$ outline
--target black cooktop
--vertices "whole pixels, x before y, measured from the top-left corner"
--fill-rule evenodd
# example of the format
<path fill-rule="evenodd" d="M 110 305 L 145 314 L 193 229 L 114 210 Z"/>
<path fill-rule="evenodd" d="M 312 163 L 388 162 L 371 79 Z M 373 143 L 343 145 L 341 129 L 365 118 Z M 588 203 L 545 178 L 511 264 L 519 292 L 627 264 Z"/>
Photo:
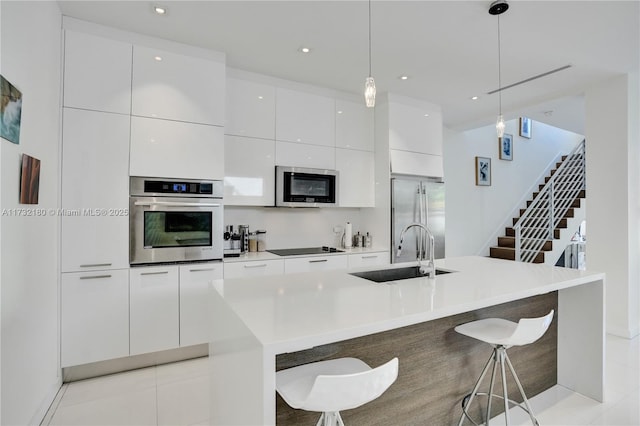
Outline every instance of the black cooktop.
<path fill-rule="evenodd" d="M 266 250 L 269 252 L 281 256 L 307 255 L 316 254 L 335 253 L 344 251 L 333 247 L 322 246 L 324 247 L 295 248 L 291 249 L 286 249 Z"/>

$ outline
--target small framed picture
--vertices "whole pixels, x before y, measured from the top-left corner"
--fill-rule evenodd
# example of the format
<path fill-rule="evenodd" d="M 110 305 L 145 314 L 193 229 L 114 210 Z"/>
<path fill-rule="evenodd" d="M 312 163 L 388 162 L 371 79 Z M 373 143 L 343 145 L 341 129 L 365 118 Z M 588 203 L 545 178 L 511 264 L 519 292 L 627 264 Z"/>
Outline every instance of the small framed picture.
<path fill-rule="evenodd" d="M 475 157 L 476 186 L 491 186 L 491 159 L 486 157 Z"/>
<path fill-rule="evenodd" d="M 498 138 L 499 144 L 499 158 L 502 160 L 506 160 L 511 161 L 513 158 L 513 136 L 509 134 L 504 134 L 502 138 Z"/>
<path fill-rule="evenodd" d="M 527 138 L 531 138 L 531 125 L 532 123 L 530 118 L 524 117 L 520 117 L 519 122 L 519 135 L 522 137 Z"/>
<path fill-rule="evenodd" d="M 21 178 L 20 182 L 19 203 L 22 204 L 38 204 L 40 170 L 40 160 L 23 153 L 22 158 Z"/>

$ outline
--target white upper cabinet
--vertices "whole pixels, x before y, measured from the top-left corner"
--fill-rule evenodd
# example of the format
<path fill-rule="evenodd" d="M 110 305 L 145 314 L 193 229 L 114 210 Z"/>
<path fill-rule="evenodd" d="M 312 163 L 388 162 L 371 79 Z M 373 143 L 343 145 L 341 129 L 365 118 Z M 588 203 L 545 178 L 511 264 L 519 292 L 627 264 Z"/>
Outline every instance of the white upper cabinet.
<path fill-rule="evenodd" d="M 418 153 L 400 150 L 390 149 L 390 171 L 394 173 L 421 176 L 440 177 L 444 177 L 443 161 L 442 156 Z"/>
<path fill-rule="evenodd" d="M 226 89 L 226 111 L 225 134 L 275 140 L 276 90 L 274 86 L 228 77 Z"/>
<path fill-rule="evenodd" d="M 131 102 L 131 87 L 132 45 L 130 44 L 78 32 L 65 30 L 63 106 L 126 114 L 130 114 Z"/>
<path fill-rule="evenodd" d="M 131 121 L 130 175 L 137 176 L 206 179 L 222 180 L 224 176 L 224 136 L 222 127 L 165 120 L 138 117 L 132 116 Z"/>
<path fill-rule="evenodd" d="M 271 206 L 275 204 L 275 141 L 270 140 L 231 136 L 226 135 L 225 140 L 224 152 L 225 162 L 224 193 L 224 205 L 238 205 Z"/>
<path fill-rule="evenodd" d="M 434 107 L 421 107 L 414 105 L 409 105 L 396 102 L 389 102 L 389 148 L 394 149 L 441 156 L 443 152 L 442 143 L 443 143 L 442 116 L 440 110 Z"/>
<path fill-rule="evenodd" d="M 325 169 L 335 169 L 335 148 L 315 145 L 308 145 L 295 143 L 276 141 L 276 165 L 282 166 L 301 167 Z"/>
<path fill-rule="evenodd" d="M 335 102 L 335 125 L 336 133 L 335 144 L 336 148 L 343 148 L 370 151 L 374 150 L 373 123 L 374 112 L 372 108 L 367 108 L 364 102 L 356 102 L 337 99 Z"/>
<path fill-rule="evenodd" d="M 67 214 L 62 216 L 62 249 L 61 260 L 63 272 L 129 267 L 128 249 L 129 241 L 128 236 L 129 220 L 128 216 L 129 196 L 128 162 L 129 154 L 129 116 L 63 107 L 62 190 L 61 206 Z M 107 214 L 90 214 L 104 210 Z"/>
<path fill-rule="evenodd" d="M 133 69 L 131 115 L 176 120 L 188 122 L 223 126 L 225 118 L 224 110 L 225 104 L 225 64 L 212 60 L 168 52 L 153 48 L 134 46 L 133 55 Z"/>
<path fill-rule="evenodd" d="M 374 152 L 336 148 L 336 168 L 339 172 L 339 189 L 338 194 L 340 207 L 375 207 L 375 185 Z"/>
<path fill-rule="evenodd" d="M 334 117 L 335 103 L 333 98 L 282 88 L 277 88 L 276 109 L 276 140 L 307 144 L 322 145 L 335 147 L 335 121 Z"/>

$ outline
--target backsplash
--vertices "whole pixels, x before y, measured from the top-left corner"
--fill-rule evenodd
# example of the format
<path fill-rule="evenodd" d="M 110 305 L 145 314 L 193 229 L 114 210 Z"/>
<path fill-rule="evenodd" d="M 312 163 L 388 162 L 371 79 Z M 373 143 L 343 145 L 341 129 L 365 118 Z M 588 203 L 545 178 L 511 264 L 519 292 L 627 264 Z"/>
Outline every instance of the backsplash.
<path fill-rule="evenodd" d="M 236 226 L 242 224 L 248 224 L 251 231 L 262 229 L 266 230 L 266 250 L 273 249 L 324 246 L 339 246 L 339 235 L 334 233 L 334 227 L 338 226 L 344 231 L 345 222 L 351 222 L 354 233 L 372 231 L 360 229 L 361 217 L 360 209 L 356 208 L 275 208 L 253 207 L 233 207 L 229 206 L 224 208 L 224 224 Z"/>

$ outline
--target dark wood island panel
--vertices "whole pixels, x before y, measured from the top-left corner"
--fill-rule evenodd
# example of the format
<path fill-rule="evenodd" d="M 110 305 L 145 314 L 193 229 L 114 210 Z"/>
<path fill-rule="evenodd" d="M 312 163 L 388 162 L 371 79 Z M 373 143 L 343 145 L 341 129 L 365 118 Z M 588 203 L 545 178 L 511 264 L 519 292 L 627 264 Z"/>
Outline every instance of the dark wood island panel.
<path fill-rule="evenodd" d="M 524 317 L 537 317 L 545 315 L 553 308 L 556 312 L 549 330 L 538 342 L 522 347 L 514 347 L 507 351 L 529 398 L 557 384 L 557 342 L 558 292 L 545 294 L 401 328 L 325 345 L 302 351 L 278 355 L 276 359 L 277 370 L 319 360 L 351 356 L 359 358 L 373 367 L 377 366 L 396 356 L 400 359 L 398 380 L 378 399 L 362 407 L 341 413 L 346 425 L 456 425 L 461 413 L 460 403 L 463 397 L 470 392 L 492 351 L 489 345 L 458 334 L 453 329 L 457 325 L 483 318 L 498 317 L 516 321 Z M 318 421 L 319 414 L 292 409 L 277 395 L 276 402 L 276 425 L 313 425 Z M 521 401 L 515 382 L 507 372 L 510 399 Z M 499 414 L 503 408 L 501 400 L 496 399 L 492 405 L 492 413 Z M 500 382 L 496 382 L 494 393 L 501 393 Z"/>

